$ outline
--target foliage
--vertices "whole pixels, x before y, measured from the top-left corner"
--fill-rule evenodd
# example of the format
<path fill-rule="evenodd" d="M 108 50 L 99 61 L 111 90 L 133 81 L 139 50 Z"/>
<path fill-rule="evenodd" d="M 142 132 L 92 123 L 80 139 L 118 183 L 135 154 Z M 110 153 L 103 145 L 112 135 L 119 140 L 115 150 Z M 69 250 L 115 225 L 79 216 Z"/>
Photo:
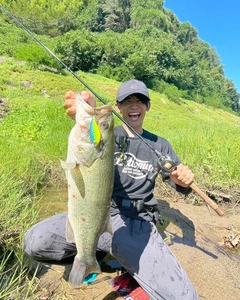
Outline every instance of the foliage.
<path fill-rule="evenodd" d="M 2 5 L 11 11 L 26 27 L 31 28 L 31 32 L 32 31 L 38 34 L 47 34 L 51 36 L 55 36 L 72 29 L 76 29 L 75 22 L 74 21 L 84 6 L 84 1 L 74 0 L 53 0 L 49 1 L 43 0 L 2 0 Z"/>
<path fill-rule="evenodd" d="M 148 86 L 155 90 L 159 90 L 159 84 L 155 87 L 155 83 L 164 82 L 168 85 L 174 85 L 186 99 L 192 99 L 201 103 L 206 103 L 212 106 L 240 113 L 239 95 L 234 84 L 231 79 L 225 78 L 224 70 L 219 57 L 215 49 L 211 48 L 209 44 L 199 39 L 197 29 L 193 28 L 189 22 L 181 23 L 173 12 L 163 7 L 163 1 L 149 1 L 126 0 L 122 1 L 96 0 L 87 1 L 65 0 L 42 1 L 31 0 L 27 2 L 22 0 L 4 0 L 3 4 L 10 10 L 33 32 L 39 34 L 46 34 L 40 38 L 74 71 L 78 70 L 100 74 L 106 77 L 122 81 L 134 77 L 144 81 Z M 6 54 L 30 62 L 32 66 L 45 65 L 50 68 L 61 70 L 58 63 L 43 50 L 20 29 L 15 27 L 12 20 L 1 14 L 0 40 L 4 41 L 0 51 L 2 55 Z"/>

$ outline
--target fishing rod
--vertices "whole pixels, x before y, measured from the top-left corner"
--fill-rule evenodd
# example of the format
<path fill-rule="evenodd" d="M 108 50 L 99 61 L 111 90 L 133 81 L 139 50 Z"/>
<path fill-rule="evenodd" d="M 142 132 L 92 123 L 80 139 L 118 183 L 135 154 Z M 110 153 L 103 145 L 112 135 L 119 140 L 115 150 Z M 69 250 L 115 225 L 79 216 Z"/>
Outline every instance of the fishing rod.
<path fill-rule="evenodd" d="M 44 44 L 27 28 L 13 15 L 5 8 L 0 4 L 0 8 L 24 30 L 53 57 L 69 72 L 79 81 L 97 98 L 105 105 L 109 104 L 103 99 L 84 81 L 74 72 L 54 53 Z M 154 149 L 134 128 L 123 119 L 121 115 L 117 113 L 113 108 L 112 110 L 113 114 L 122 122 L 142 141 L 153 151 L 158 158 L 158 163 L 162 171 L 168 174 L 175 170 L 178 164 L 176 161 L 172 160 L 169 156 L 161 154 L 158 150 Z M 189 186 L 217 213 L 221 216 L 225 213 L 218 205 L 205 194 L 193 183 Z"/>
<path fill-rule="evenodd" d="M 6 9 L 0 4 L 1 9 L 11 18 L 23 29 L 38 43 L 48 52 L 68 71 L 79 81 L 97 98 L 105 105 L 109 104 L 102 98 L 84 81 L 73 71 L 54 53 L 44 44 L 29 30 L 13 15 Z M 159 158 L 161 158 L 161 154 L 152 147 L 135 129 L 122 118 L 120 114 L 118 114 L 113 108 L 112 111 L 117 118 L 121 120 L 124 124 L 128 126 L 130 130 L 144 142 L 150 148 L 154 151 Z"/>
<path fill-rule="evenodd" d="M 105 105 L 109 104 L 102 98 L 84 81 L 73 71 L 54 53 L 44 44 L 27 28 L 13 15 L 5 8 L 0 4 L 0 8 L 12 19 L 23 29 L 39 44 L 52 56 L 68 71 L 79 81 L 97 98 Z M 122 122 L 138 137 L 154 152 L 161 161 L 163 161 L 164 157 L 164 156 L 150 145 L 134 128 L 123 119 L 121 115 L 117 113 L 113 108 L 112 110 L 113 114 Z M 164 167 L 167 162 L 163 164 L 163 168 L 166 172 L 170 171 L 171 173 L 172 169 L 170 168 L 171 169 Z M 173 161 L 171 160 L 171 161 L 173 165 Z M 175 168 L 176 164 L 174 164 Z"/>

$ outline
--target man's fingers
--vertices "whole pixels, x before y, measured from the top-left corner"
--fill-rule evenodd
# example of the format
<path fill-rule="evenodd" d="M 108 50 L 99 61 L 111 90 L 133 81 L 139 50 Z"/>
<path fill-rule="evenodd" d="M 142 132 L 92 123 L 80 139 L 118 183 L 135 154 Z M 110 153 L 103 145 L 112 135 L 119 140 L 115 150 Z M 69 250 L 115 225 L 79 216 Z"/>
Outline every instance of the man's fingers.
<path fill-rule="evenodd" d="M 75 116 L 76 112 L 76 106 L 71 106 L 71 107 L 67 109 L 66 114 L 67 112 L 67 115 L 71 116 L 69 117 Z"/>
<path fill-rule="evenodd" d="M 65 96 L 65 98 L 66 100 L 71 99 L 75 99 L 76 98 L 76 94 L 72 91 L 71 90 L 67 92 Z"/>
<path fill-rule="evenodd" d="M 194 173 L 187 167 L 189 166 L 184 166 L 183 164 L 179 164 L 175 170 L 171 173 L 171 179 L 176 183 L 185 186 L 189 186 L 194 180 Z M 174 179 L 175 177 L 176 179 L 176 180 Z"/>
<path fill-rule="evenodd" d="M 91 93 L 87 91 L 83 91 L 82 90 L 81 95 L 84 101 L 88 103 L 90 106 L 95 107 L 96 105 L 96 101 Z"/>
<path fill-rule="evenodd" d="M 73 107 L 71 106 L 76 106 L 76 99 L 70 98 L 72 99 L 65 100 L 64 104 L 63 105 L 64 108 L 67 109 Z"/>

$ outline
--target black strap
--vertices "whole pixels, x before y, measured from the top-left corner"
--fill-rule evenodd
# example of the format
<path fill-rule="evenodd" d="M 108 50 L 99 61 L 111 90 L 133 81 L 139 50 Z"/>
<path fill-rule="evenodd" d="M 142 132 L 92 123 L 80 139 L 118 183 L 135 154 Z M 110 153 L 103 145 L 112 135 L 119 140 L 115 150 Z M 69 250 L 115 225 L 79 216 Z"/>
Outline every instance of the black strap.
<path fill-rule="evenodd" d="M 127 199 L 119 197 L 113 197 L 112 200 L 112 206 L 114 207 L 121 208 L 125 207 L 132 208 L 137 208 L 135 209 L 139 212 L 142 212 L 144 208 L 144 202 L 143 200 L 133 199 Z"/>
<path fill-rule="evenodd" d="M 150 214 L 152 214 L 154 219 L 157 223 L 158 220 L 159 222 L 163 227 L 164 221 L 164 220 L 160 214 L 158 207 L 158 205 L 149 206 L 145 205 L 144 207 L 146 211 Z"/>
<path fill-rule="evenodd" d="M 112 207 L 117 208 L 134 208 L 138 211 L 136 212 L 142 212 L 146 211 L 156 222 L 159 221 L 162 226 L 164 223 L 164 221 L 161 216 L 159 212 L 158 205 L 153 205 L 151 206 L 144 204 L 144 200 L 130 199 L 126 199 L 119 197 L 113 197 L 112 200 Z"/>

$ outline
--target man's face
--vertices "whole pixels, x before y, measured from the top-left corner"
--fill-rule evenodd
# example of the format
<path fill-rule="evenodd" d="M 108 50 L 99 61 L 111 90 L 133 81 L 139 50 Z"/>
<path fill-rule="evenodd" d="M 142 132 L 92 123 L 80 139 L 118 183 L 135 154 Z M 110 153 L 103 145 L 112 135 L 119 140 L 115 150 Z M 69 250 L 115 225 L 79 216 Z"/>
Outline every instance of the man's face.
<path fill-rule="evenodd" d="M 116 109 L 117 109 L 119 113 L 121 113 L 124 120 L 135 129 L 137 130 L 141 128 L 142 128 L 143 121 L 145 117 L 146 111 L 150 110 L 150 101 L 146 104 L 144 103 L 134 95 L 132 95 L 120 103 L 116 104 Z"/>

